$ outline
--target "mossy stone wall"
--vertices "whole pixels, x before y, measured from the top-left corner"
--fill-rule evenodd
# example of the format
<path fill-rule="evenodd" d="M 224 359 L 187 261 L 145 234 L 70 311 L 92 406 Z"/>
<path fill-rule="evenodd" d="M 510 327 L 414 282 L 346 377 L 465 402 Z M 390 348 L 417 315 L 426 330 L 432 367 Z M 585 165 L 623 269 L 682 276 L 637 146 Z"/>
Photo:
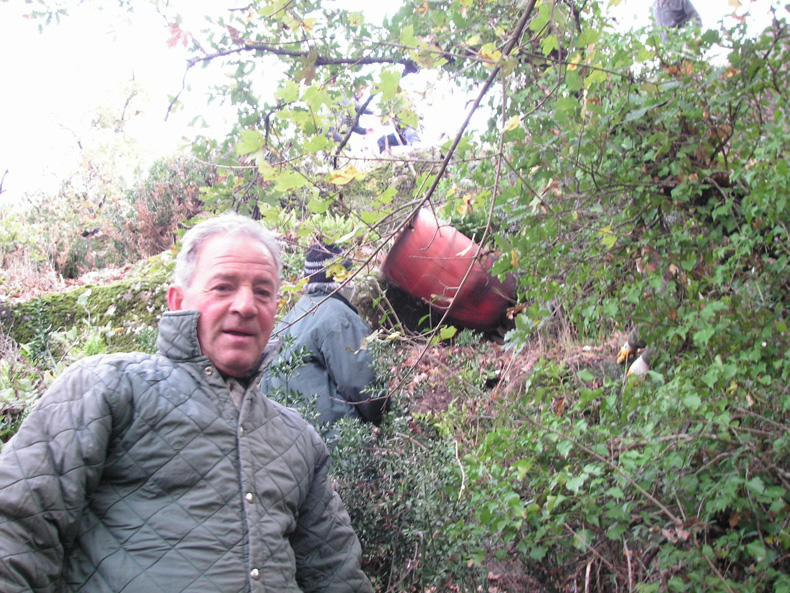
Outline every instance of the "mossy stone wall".
<path fill-rule="evenodd" d="M 112 351 L 126 351 L 134 342 L 133 335 L 127 330 L 137 327 L 156 327 L 160 315 L 166 308 L 166 294 L 170 276 L 168 271 L 161 269 L 143 278 L 127 279 L 101 286 L 87 285 L 62 293 L 44 295 L 24 302 L 0 304 L 0 324 L 18 344 L 27 344 L 33 340 L 40 331 L 58 331 L 84 322 L 103 327 L 109 323 L 119 332 L 117 338 L 112 340 Z"/>

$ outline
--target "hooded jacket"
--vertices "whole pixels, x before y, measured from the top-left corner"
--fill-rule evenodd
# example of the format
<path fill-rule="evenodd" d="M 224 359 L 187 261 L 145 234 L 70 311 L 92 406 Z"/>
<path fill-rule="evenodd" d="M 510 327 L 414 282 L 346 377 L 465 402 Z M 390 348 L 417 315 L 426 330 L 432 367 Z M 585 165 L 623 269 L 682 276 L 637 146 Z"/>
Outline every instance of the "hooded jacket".
<path fill-rule="evenodd" d="M 653 6 L 653 12 L 655 20 L 660 27 L 667 28 L 679 28 L 684 26 L 688 23 L 692 23 L 698 27 L 702 27 L 702 19 L 690 0 L 655 0 Z M 668 37 L 666 31 L 662 31 L 661 36 L 665 41 Z"/>
<path fill-rule="evenodd" d="M 139 593 L 216 592 L 371 592 L 371 585 L 360 569 L 360 547 L 338 495 L 332 490 L 327 476 L 328 453 L 318 434 L 294 411 L 274 403 L 260 393 L 260 372 L 252 377 L 237 410 L 226 383 L 211 361 L 201 353 L 197 338 L 197 311 L 166 312 L 161 320 L 157 354 L 117 354 L 86 358 L 72 366 L 51 386 L 0 453 L 0 590 L 5 593 L 78 591 Z"/>
<path fill-rule="evenodd" d="M 385 400 L 368 401 L 371 396 L 364 390 L 375 383 L 376 376 L 370 351 L 362 348 L 362 340 L 372 332 L 352 305 L 330 287 L 322 288 L 313 287 L 311 292 L 304 295 L 276 326 L 275 331 L 283 345 L 276 362 L 291 361 L 303 350 L 308 356 L 290 377 L 279 376 L 270 366 L 263 379 L 269 389 L 278 388 L 295 391 L 307 400 L 318 395 L 316 404 L 321 423 L 327 426 L 344 417 L 355 417 L 376 423 L 380 422 Z M 293 340 L 286 340 L 285 336 L 292 336 Z"/>

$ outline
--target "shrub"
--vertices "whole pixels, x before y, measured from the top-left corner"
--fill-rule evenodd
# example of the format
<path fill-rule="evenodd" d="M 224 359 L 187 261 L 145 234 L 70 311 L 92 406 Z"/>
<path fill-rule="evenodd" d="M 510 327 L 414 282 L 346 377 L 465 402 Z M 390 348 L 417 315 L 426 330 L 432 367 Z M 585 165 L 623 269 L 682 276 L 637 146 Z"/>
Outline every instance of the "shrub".
<path fill-rule="evenodd" d="M 134 206 L 135 214 L 124 222 L 124 235 L 132 252 L 144 257 L 155 255 L 175 245 L 177 237 L 176 232 L 184 221 L 191 219 L 202 209 L 201 190 L 214 184 L 217 179 L 217 167 L 197 161 L 181 157 L 181 158 L 161 160 L 153 165 L 145 178 L 129 191 L 126 200 Z"/>
<path fill-rule="evenodd" d="M 14 433 L 30 407 L 38 396 L 38 391 L 41 386 L 41 376 L 37 369 L 26 358 L 22 350 L 12 338 L 4 332 L 0 332 L 0 443 L 6 442 Z"/>

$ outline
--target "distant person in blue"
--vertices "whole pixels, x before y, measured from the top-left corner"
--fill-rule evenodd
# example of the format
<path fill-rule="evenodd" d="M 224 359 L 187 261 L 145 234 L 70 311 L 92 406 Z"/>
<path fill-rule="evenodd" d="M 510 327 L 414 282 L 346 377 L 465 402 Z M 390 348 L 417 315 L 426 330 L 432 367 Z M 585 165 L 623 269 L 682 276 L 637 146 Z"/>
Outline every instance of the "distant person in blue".
<path fill-rule="evenodd" d="M 374 114 L 368 107 L 370 100 L 362 101 L 363 91 L 361 90 L 355 94 L 353 101 L 349 99 L 343 101 L 343 105 L 347 108 L 341 127 L 333 127 L 329 128 L 329 135 L 334 142 L 341 143 L 350 128 L 352 133 L 360 135 L 366 135 L 373 132 L 373 128 L 367 128 L 359 123 L 362 116 Z M 349 113 L 351 104 L 353 103 L 354 116 Z"/>
<path fill-rule="evenodd" d="M 413 145 L 420 142 L 419 132 L 413 126 L 408 126 L 404 129 L 401 129 L 400 126 L 396 126 L 396 132 L 380 137 L 377 141 L 380 154 L 391 149 L 392 147 Z"/>
<path fill-rule="evenodd" d="M 276 326 L 274 334 L 280 338 L 281 350 L 273 366 L 277 368 L 279 362 L 293 361 L 302 354 L 306 355 L 303 363 L 288 377 L 270 367 L 264 379 L 271 389 L 277 387 L 300 394 L 308 403 L 314 399 L 325 438 L 336 420 L 349 416 L 379 425 L 387 400 L 368 393 L 366 389 L 377 384 L 371 352 L 362 347 L 362 342 L 372 331 L 350 302 L 353 292 L 353 284 L 349 282 L 344 286 L 335 280 L 330 268 L 335 265 L 350 268 L 350 262 L 342 258 L 342 249 L 332 244 L 315 243 L 311 246 L 306 255 L 304 274 L 308 281 L 304 295 Z"/>
<path fill-rule="evenodd" d="M 655 0 L 653 6 L 653 11 L 654 17 L 661 30 L 661 38 L 666 41 L 668 37 L 667 33 L 667 29 L 674 28 L 681 28 L 692 22 L 698 27 L 702 27 L 702 19 L 690 0 Z"/>

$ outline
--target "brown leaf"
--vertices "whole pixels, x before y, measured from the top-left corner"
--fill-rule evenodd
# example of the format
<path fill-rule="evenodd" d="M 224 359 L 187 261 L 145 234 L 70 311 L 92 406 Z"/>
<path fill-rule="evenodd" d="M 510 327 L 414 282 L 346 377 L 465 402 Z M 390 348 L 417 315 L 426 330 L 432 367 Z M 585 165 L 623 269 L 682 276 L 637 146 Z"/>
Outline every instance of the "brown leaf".
<path fill-rule="evenodd" d="M 730 516 L 729 520 L 729 524 L 732 529 L 736 528 L 740 521 L 741 517 L 741 515 L 739 511 L 734 511 Z"/>

